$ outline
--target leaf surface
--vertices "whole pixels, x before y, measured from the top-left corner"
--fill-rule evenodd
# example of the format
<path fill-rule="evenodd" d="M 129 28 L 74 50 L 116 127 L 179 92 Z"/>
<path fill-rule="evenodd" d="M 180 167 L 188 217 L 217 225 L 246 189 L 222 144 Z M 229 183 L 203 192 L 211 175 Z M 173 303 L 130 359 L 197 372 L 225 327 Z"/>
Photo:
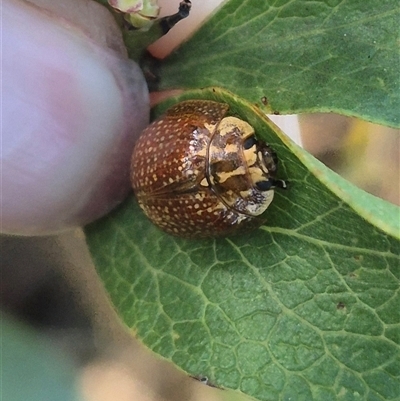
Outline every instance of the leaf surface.
<path fill-rule="evenodd" d="M 399 32 L 400 8 L 396 0 L 328 0 L 320 1 L 298 0 L 229 0 L 193 36 L 168 58 L 162 61 L 159 72 L 159 89 L 185 88 L 190 89 L 218 86 L 229 90 L 271 112 L 285 114 L 307 112 L 336 112 L 392 126 L 400 126 Z M 200 6 L 194 2 L 193 7 Z"/>
<path fill-rule="evenodd" d="M 250 233 L 228 238 L 201 240 L 186 240 L 164 234 L 145 217 L 132 196 L 117 210 L 86 228 L 87 240 L 99 274 L 120 317 L 138 338 L 153 351 L 172 362 L 193 376 L 209 378 L 212 383 L 222 387 L 234 389 L 260 400 L 392 400 L 400 398 L 400 285 L 399 209 L 352 186 L 296 146 L 269 121 L 258 108 L 226 92 L 215 89 L 190 92 L 181 98 L 202 98 L 228 102 L 232 113 L 245 119 L 255 127 L 257 135 L 269 142 L 279 155 L 280 164 L 279 177 L 289 181 L 289 190 L 275 192 L 275 199 L 266 212 L 267 224 Z M 155 111 L 161 112 L 165 105 Z"/>

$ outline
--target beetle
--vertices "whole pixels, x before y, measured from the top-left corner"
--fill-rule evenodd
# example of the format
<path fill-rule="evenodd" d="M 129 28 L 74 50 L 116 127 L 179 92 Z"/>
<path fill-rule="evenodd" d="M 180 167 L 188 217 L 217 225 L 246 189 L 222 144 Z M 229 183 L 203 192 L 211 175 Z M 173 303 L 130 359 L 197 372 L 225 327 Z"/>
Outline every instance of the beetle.
<path fill-rule="evenodd" d="M 272 202 L 275 187 L 286 188 L 286 182 L 276 178 L 278 160 L 275 153 L 268 144 L 256 138 L 254 128 L 247 122 L 229 114 L 229 104 L 207 100 L 189 100 L 175 104 L 143 131 L 134 148 L 131 165 L 131 179 L 134 191 L 140 206 L 151 221 L 163 230 L 172 235 L 190 238 L 214 237 L 231 235 L 244 229 L 255 228 L 262 224 L 263 220 L 259 218 Z"/>

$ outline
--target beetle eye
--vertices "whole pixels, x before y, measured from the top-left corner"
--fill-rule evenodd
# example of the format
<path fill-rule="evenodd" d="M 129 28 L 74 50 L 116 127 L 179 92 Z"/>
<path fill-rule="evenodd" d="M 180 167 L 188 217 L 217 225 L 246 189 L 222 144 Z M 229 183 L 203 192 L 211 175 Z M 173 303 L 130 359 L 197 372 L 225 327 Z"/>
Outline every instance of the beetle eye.
<path fill-rule="evenodd" d="M 259 181 L 255 183 L 256 187 L 261 191 L 267 191 L 271 189 L 273 185 L 273 184 L 270 180 L 267 180 L 263 181 Z"/>
<path fill-rule="evenodd" d="M 249 149 L 257 143 L 257 141 L 254 135 L 253 135 L 249 137 L 244 141 L 243 146 L 245 150 Z"/>

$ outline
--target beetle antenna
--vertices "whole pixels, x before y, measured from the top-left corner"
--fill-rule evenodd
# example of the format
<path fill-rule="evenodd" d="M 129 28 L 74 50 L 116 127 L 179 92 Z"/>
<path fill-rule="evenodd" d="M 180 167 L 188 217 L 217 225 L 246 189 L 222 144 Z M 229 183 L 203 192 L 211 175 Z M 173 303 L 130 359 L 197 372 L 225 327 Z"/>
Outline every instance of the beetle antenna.
<path fill-rule="evenodd" d="M 287 185 L 286 181 L 279 179 L 272 179 L 272 185 L 277 188 L 286 189 L 287 189 Z"/>

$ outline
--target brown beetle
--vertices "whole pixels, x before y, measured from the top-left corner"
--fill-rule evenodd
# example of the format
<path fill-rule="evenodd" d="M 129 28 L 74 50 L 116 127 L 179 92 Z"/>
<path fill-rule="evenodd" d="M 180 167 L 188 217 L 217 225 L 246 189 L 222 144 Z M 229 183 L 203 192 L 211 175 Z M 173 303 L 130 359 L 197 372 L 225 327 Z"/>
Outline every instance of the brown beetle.
<path fill-rule="evenodd" d="M 134 191 L 140 205 L 151 221 L 169 234 L 191 238 L 213 237 L 233 234 L 241 228 L 258 227 L 263 221 L 256 218 L 267 209 L 273 198 L 275 187 L 286 188 L 285 182 L 276 179 L 277 157 L 268 145 L 256 139 L 253 127 L 246 122 L 236 117 L 227 115 L 229 108 L 228 104 L 205 100 L 191 100 L 176 104 L 144 130 L 135 147 L 132 158 L 131 171 L 131 178 Z"/>

